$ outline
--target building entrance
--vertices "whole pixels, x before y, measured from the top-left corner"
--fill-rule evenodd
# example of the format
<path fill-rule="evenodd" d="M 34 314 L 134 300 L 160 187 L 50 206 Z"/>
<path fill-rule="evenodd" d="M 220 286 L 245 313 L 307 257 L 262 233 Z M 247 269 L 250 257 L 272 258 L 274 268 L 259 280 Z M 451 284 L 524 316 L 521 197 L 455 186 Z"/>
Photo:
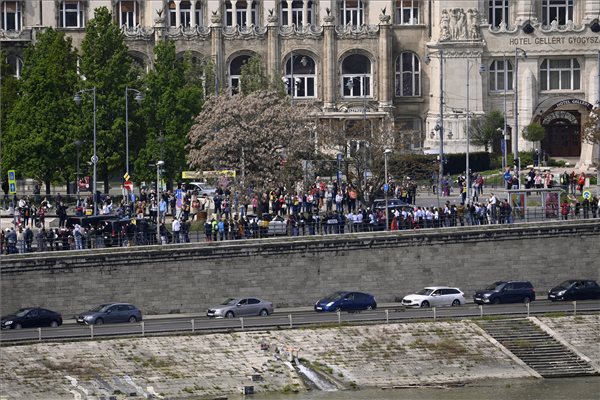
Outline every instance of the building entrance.
<path fill-rule="evenodd" d="M 544 140 L 542 142 L 542 150 L 551 156 L 574 157 L 579 157 L 581 150 L 581 142 L 580 127 L 581 113 L 574 111 L 555 111 L 543 117 L 542 125 L 545 129 L 546 133 Z"/>

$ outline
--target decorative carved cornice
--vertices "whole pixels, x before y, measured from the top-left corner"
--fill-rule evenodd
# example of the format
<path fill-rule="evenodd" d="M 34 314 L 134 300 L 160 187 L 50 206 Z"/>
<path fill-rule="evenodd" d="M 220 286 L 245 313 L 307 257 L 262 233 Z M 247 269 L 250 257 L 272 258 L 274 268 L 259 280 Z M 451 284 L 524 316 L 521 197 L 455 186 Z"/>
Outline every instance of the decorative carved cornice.
<path fill-rule="evenodd" d="M 154 27 L 141 27 L 143 26 L 129 27 L 122 25 L 122 31 L 126 39 L 138 39 L 149 40 L 153 38 L 155 31 Z"/>
<path fill-rule="evenodd" d="M 167 30 L 166 35 L 168 38 L 175 39 L 182 38 L 190 40 L 190 39 L 209 40 L 211 32 L 211 27 L 200 26 L 188 27 L 180 26 L 178 27 L 172 27 Z"/>
<path fill-rule="evenodd" d="M 347 38 L 360 39 L 362 38 L 373 37 L 377 35 L 379 31 L 379 25 L 361 25 L 359 26 L 345 25 L 343 26 L 336 26 L 335 29 L 337 35 L 339 39 Z"/>
<path fill-rule="evenodd" d="M 25 28 L 18 31 L 10 30 L 0 30 L 0 39 L 7 40 L 31 40 L 32 36 L 32 30 L 30 29 Z"/>
<path fill-rule="evenodd" d="M 279 26 L 279 35 L 284 38 L 289 38 L 293 37 L 302 38 L 318 38 L 322 36 L 324 30 L 322 26 L 308 25 L 301 26 L 297 26 L 295 24 L 287 26 Z"/>
<path fill-rule="evenodd" d="M 529 25 L 535 29 L 533 30 L 538 30 L 544 34 L 556 32 L 560 33 L 573 32 L 578 33 L 583 32 L 586 28 L 585 24 L 579 27 L 576 26 L 573 21 L 569 20 L 565 25 L 559 25 L 557 20 L 552 21 L 550 25 L 542 25 L 537 18 L 533 18 L 523 21 L 520 24 L 516 24 L 512 30 L 508 29 L 505 22 L 502 20 L 499 27 L 489 26 L 489 32 L 493 34 L 500 34 L 504 33 L 513 34 L 519 32 L 524 26 Z"/>
<path fill-rule="evenodd" d="M 237 25 L 235 26 L 227 26 L 223 28 L 223 37 L 228 40 L 239 39 L 247 39 L 262 38 L 266 35 L 267 27 L 262 27 L 253 25 L 241 27 Z"/>

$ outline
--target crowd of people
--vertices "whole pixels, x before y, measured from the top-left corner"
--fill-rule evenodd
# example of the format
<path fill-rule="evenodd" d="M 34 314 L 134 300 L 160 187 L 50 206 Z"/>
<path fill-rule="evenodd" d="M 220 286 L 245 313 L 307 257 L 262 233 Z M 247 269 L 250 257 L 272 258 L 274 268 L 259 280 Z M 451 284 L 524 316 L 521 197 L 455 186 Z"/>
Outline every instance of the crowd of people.
<path fill-rule="evenodd" d="M 204 240 L 208 241 L 246 239 L 277 235 L 320 235 L 382 230 L 394 230 L 473 225 L 512 223 L 523 214 L 507 199 L 500 199 L 492 193 L 483 195 L 484 181 L 482 175 L 474 174 L 469 177 L 473 193 L 470 199 L 465 198 L 467 181 L 462 175 L 454 182 L 445 180 L 441 195 L 450 196 L 450 187 L 455 183 L 461 196 L 458 202 L 445 201 L 441 207 L 415 206 L 418 185 L 409 179 L 390 185 L 390 199 L 399 199 L 402 205 L 389 207 L 387 216 L 383 205 L 367 204 L 359 197 L 358 189 L 343 182 L 318 180 L 306 190 L 296 188 L 289 190 L 282 186 L 263 192 L 248 191 L 244 193 L 226 188 L 218 188 L 212 194 L 200 193 L 183 185 L 172 191 L 157 192 L 143 190 L 137 195 L 114 202 L 110 196 L 96 194 L 97 215 L 107 217 L 88 224 L 78 221 L 67 224 L 69 217 L 93 215 L 94 197 L 87 196 L 70 205 L 58 194 L 51 203 L 45 198 L 38 201 L 27 196 L 10 200 L 7 212 L 13 217 L 11 226 L 0 231 L 0 253 L 24 253 L 34 251 L 49 251 L 149 244 L 159 242 L 163 244 Z M 598 197 L 586 198 L 580 203 L 575 196 L 571 197 L 559 205 L 560 218 L 597 218 L 598 214 Z M 551 174 L 532 171 L 527 174 L 527 188 L 551 188 L 557 183 Z M 580 178 L 566 172 L 561 174 L 559 184 L 567 183 L 570 194 L 583 190 Z M 58 228 L 46 226 L 48 214 L 56 215 Z M 119 224 L 109 223 L 109 217 L 124 222 Z"/>

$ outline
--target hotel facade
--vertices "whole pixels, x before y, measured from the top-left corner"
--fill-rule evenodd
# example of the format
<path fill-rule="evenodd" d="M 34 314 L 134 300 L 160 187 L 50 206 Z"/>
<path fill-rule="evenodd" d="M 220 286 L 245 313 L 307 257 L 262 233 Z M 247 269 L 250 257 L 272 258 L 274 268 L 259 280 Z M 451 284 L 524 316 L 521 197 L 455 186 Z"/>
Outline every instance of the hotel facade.
<path fill-rule="evenodd" d="M 1 0 L 0 43 L 13 73 L 18 76 L 23 66 L 23 50 L 45 26 L 67 32 L 79 49 L 86 24 L 93 17 L 95 8 L 107 7 L 123 30 L 130 54 L 137 63 L 147 69 L 152 69 L 154 45 L 161 40 L 173 40 L 180 55 L 191 54 L 199 63 L 209 59 L 216 67 L 216 84 L 233 91 L 238 86 L 241 67 L 252 55 L 259 55 L 269 75 L 281 76 L 296 102 L 309 102 L 322 112 L 322 118 L 352 123 L 362 119 L 391 127 L 394 139 L 406 144 L 407 152 L 439 153 L 442 134 L 444 152 L 465 152 L 467 145 L 467 124 L 469 119 L 497 109 L 506 115 L 506 151 L 541 149 L 552 157 L 576 157 L 581 168 L 587 167 L 598 159 L 598 146 L 580 141 L 580 129 L 599 98 L 600 0 L 226 0 L 64 0 Z M 546 138 L 540 143 L 526 142 L 519 133 L 534 120 L 546 129 Z"/>

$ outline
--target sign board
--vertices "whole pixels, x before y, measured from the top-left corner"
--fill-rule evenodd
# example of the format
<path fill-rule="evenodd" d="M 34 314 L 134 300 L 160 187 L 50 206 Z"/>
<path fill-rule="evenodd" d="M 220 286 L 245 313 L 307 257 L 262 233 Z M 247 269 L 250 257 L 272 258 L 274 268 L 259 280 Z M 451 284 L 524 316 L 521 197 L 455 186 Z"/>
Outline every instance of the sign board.
<path fill-rule="evenodd" d="M 130 176 L 127 172 L 123 175 L 124 181 L 128 181 L 130 180 Z"/>
<path fill-rule="evenodd" d="M 133 191 L 133 182 L 128 180 L 124 182 L 123 185 L 124 188 L 129 191 Z"/>
<path fill-rule="evenodd" d="M 383 186 L 384 193 L 385 191 L 386 193 L 389 189 L 389 186 L 386 182 Z"/>
<path fill-rule="evenodd" d="M 8 174 L 9 194 L 16 194 L 17 190 L 16 189 L 16 175 L 15 170 L 10 170 L 9 169 Z"/>
<path fill-rule="evenodd" d="M 86 176 L 79 180 L 79 189 L 82 190 L 89 190 L 90 186 L 90 177 L 88 176 Z"/>
<path fill-rule="evenodd" d="M 217 178 L 223 176 L 236 177 L 236 170 L 215 170 L 213 171 L 182 171 L 182 179 L 193 179 L 212 178 L 210 177 Z"/>
<path fill-rule="evenodd" d="M 592 198 L 592 195 L 590 191 L 588 190 L 587 190 L 583 192 L 583 195 L 582 193 L 584 199 L 588 199 L 588 200 Z"/>

